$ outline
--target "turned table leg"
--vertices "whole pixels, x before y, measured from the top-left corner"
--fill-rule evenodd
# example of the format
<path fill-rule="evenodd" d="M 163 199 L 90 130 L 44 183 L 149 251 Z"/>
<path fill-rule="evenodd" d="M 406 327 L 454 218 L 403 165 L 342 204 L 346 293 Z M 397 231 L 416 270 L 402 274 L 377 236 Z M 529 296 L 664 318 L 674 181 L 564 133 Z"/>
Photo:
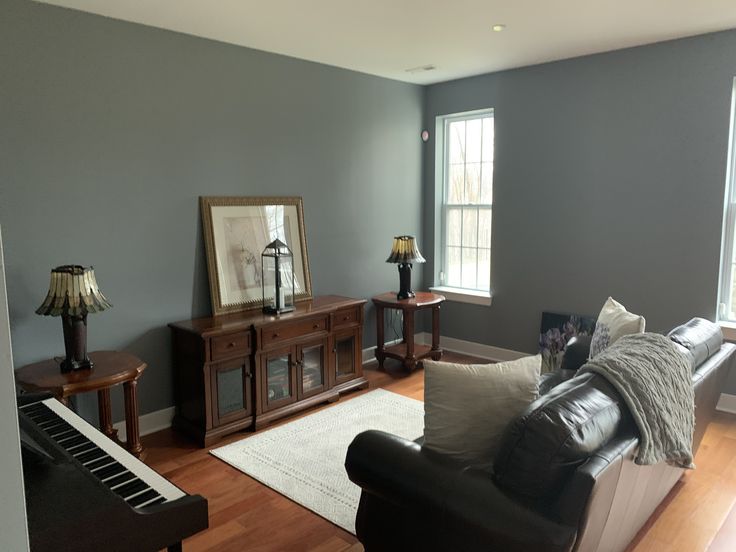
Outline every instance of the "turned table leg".
<path fill-rule="evenodd" d="M 384 350 L 385 346 L 384 339 L 385 339 L 384 332 L 384 308 L 381 306 L 376 306 L 377 341 L 375 353 L 378 363 L 378 368 L 383 370 L 384 357 L 385 359 Z"/>
<path fill-rule="evenodd" d="M 110 391 L 109 387 L 98 391 L 98 409 L 100 430 L 109 438 L 117 442 L 117 430 L 113 428 L 112 421 L 111 406 Z"/>
<path fill-rule="evenodd" d="M 414 338 L 415 327 L 414 320 L 414 313 L 413 309 L 408 309 L 403 312 L 403 335 L 406 346 L 406 353 L 404 361 L 405 366 L 411 373 L 416 367 L 416 360 Z"/>
<path fill-rule="evenodd" d="M 131 454 L 139 458 L 143 452 L 143 448 L 140 441 L 139 430 L 137 396 L 137 379 L 123 383 L 124 393 L 126 426 L 127 442 L 127 448 Z"/>

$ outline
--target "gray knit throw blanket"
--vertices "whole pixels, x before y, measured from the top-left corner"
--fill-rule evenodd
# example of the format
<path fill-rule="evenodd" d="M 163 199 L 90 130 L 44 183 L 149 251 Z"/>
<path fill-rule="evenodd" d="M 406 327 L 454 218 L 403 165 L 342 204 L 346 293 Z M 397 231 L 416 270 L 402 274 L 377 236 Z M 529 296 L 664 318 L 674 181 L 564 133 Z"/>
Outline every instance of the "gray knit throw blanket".
<path fill-rule="evenodd" d="M 692 443 L 694 428 L 694 396 L 690 363 L 669 338 L 659 334 L 644 333 L 624 336 L 583 366 L 579 373 L 592 372 L 601 375 L 617 390 L 627 405 L 640 432 L 640 443 L 635 463 L 643 465 L 651 465 L 664 461 L 673 466 L 693 469 Z"/>

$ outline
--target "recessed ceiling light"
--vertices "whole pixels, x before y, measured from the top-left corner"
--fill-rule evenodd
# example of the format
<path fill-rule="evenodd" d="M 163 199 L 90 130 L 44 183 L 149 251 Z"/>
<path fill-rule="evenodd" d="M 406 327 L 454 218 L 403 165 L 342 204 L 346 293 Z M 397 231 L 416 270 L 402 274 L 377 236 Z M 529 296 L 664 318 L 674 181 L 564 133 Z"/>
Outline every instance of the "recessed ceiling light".
<path fill-rule="evenodd" d="M 504 24 L 495 24 L 492 26 L 492 30 L 495 32 L 500 32 L 506 29 L 506 25 Z"/>

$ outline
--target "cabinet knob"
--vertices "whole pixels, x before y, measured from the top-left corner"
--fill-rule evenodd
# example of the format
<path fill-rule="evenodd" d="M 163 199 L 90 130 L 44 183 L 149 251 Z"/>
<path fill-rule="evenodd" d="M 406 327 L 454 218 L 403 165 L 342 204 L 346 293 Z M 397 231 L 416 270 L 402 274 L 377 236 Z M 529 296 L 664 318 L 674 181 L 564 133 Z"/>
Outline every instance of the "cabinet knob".
<path fill-rule="evenodd" d="M 350 320 L 350 316 L 349 315 L 345 315 L 344 317 L 343 315 L 343 321 L 347 321 Z"/>
<path fill-rule="evenodd" d="M 271 337 L 276 338 L 280 337 L 280 334 L 278 333 L 273 333 L 273 336 Z"/>
<path fill-rule="evenodd" d="M 235 347 L 236 343 L 234 342 L 229 342 L 227 345 L 228 348 L 232 348 Z"/>
<path fill-rule="evenodd" d="M 318 324 L 314 324 L 313 327 L 313 329 L 319 329 L 320 327 L 320 325 Z"/>

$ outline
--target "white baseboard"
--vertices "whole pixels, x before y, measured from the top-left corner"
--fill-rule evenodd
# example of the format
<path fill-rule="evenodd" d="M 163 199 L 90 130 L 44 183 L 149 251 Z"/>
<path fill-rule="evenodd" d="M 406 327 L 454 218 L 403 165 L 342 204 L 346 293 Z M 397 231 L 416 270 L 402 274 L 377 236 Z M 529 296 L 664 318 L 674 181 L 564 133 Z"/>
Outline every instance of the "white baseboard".
<path fill-rule="evenodd" d="M 722 393 L 716 407 L 717 410 L 733 414 L 736 414 L 736 395 L 724 393 Z"/>
<path fill-rule="evenodd" d="M 139 430 L 141 437 L 170 427 L 175 413 L 175 408 L 174 406 L 139 416 Z M 113 427 L 118 430 L 118 436 L 122 441 L 126 440 L 125 422 L 121 421 L 113 424 Z"/>
<path fill-rule="evenodd" d="M 498 347 L 444 336 L 440 336 L 440 347 L 444 350 L 468 355 L 499 362 L 514 360 L 529 355 L 528 353 Z M 428 332 L 423 332 L 417 335 L 417 342 L 424 344 L 431 344 L 431 334 Z"/>
<path fill-rule="evenodd" d="M 362 350 L 362 361 L 363 365 L 377 362 L 375 355 L 376 346 L 373 346 Z M 402 342 L 401 338 L 385 342 L 385 346 L 391 346 Z M 415 334 L 415 343 L 424 343 L 419 340 L 422 333 Z"/>

